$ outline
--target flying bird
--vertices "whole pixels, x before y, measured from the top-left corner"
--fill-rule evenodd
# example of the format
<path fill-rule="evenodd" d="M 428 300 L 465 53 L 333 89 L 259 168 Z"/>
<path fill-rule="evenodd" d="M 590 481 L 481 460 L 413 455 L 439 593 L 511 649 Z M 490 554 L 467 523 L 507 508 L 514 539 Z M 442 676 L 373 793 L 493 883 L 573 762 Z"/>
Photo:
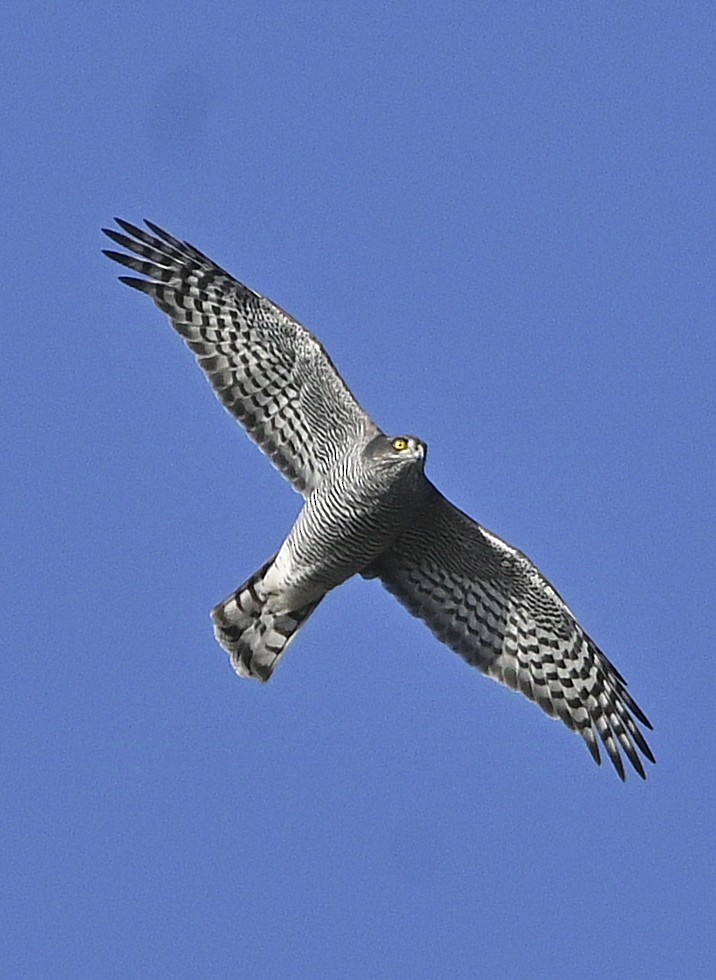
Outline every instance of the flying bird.
<path fill-rule="evenodd" d="M 436 637 L 488 676 L 521 693 L 582 737 L 595 761 L 600 764 L 600 740 L 620 777 L 626 779 L 622 751 L 641 778 L 646 775 L 641 756 L 656 761 L 638 725 L 653 727 L 629 693 L 625 679 L 581 627 L 559 594 L 528 558 L 451 504 L 424 474 L 427 446 L 414 435 L 387 436 L 359 405 L 319 341 L 286 311 L 234 278 L 196 248 L 146 221 L 148 231 L 116 218 L 121 230 L 103 229 L 106 235 L 130 254 L 105 249 L 106 256 L 146 278 L 120 276 L 121 281 L 151 297 L 189 346 L 222 403 L 305 500 L 302 510 L 280 549 L 243 585 L 212 610 L 215 635 L 239 675 L 268 681 L 288 646 L 327 593 L 355 575 L 378 579 L 411 613 L 424 621 Z"/>

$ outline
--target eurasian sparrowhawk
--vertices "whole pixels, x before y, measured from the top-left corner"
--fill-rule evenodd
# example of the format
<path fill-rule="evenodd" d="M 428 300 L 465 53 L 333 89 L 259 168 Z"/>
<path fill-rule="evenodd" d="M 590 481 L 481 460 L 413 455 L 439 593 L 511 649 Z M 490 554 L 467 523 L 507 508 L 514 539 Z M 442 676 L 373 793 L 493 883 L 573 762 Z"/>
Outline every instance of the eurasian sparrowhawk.
<path fill-rule="evenodd" d="M 653 763 L 654 757 L 636 722 L 652 727 L 627 690 L 624 678 L 584 631 L 555 589 L 523 553 L 507 544 L 451 504 L 424 475 L 426 445 L 414 436 L 387 437 L 360 407 L 317 339 L 282 309 L 234 278 L 195 248 L 146 221 L 149 232 L 118 219 L 124 233 L 105 229 L 107 236 L 134 255 L 107 250 L 107 256 L 147 278 L 119 277 L 128 285 L 149 295 L 188 344 L 224 405 L 306 501 L 297 520 L 278 552 L 248 581 L 212 611 L 215 633 L 238 674 L 268 681 L 284 651 L 325 595 L 355 574 L 378 579 L 441 640 L 484 673 L 518 691 L 582 736 L 596 762 L 600 763 L 599 738 L 622 780 L 625 775 L 620 749 L 640 776 L 646 776 L 639 752 Z"/>

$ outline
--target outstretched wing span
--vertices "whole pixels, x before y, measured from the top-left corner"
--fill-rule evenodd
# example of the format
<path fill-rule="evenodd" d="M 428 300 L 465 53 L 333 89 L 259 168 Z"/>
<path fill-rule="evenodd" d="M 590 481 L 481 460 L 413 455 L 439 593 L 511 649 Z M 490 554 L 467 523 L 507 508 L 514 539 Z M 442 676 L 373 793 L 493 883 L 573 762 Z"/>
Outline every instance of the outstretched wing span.
<path fill-rule="evenodd" d="M 415 615 L 423 619 L 437 637 L 487 675 L 521 693 L 583 737 L 595 761 L 600 765 L 599 736 L 620 778 L 626 778 L 620 748 L 643 779 L 646 773 L 637 749 L 653 763 L 652 753 L 635 720 L 651 729 L 649 721 L 627 691 L 625 680 L 579 625 L 561 597 L 526 556 L 480 526 L 436 491 L 420 517 L 366 573 L 366 577 L 377 577 Z"/>
<path fill-rule="evenodd" d="M 103 229 L 107 236 L 134 255 L 105 250 L 106 256 L 148 278 L 120 277 L 121 281 L 149 295 L 170 318 L 175 329 L 185 339 L 223 404 L 298 491 L 307 496 L 346 448 L 370 439 L 380 431 L 354 398 L 318 339 L 278 306 L 241 283 L 190 244 L 178 240 L 150 222 L 145 222 L 152 234 L 120 219 L 115 219 L 126 234 L 110 229 Z"/>

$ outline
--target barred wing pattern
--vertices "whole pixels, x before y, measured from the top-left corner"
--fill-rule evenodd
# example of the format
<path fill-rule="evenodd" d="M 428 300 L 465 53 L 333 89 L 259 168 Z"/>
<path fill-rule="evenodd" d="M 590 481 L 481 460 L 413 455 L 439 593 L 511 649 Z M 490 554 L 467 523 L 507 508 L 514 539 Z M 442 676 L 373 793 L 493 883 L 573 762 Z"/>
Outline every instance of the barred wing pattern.
<path fill-rule="evenodd" d="M 422 618 L 436 636 L 482 672 L 521 693 L 582 736 L 595 761 L 600 765 L 599 736 L 620 778 L 626 779 L 620 748 L 643 779 L 645 771 L 637 749 L 653 763 L 655 758 L 634 719 L 651 729 L 651 724 L 627 691 L 624 678 L 584 632 L 557 592 L 526 556 L 480 526 L 436 491 L 420 518 L 364 575 L 381 579 L 384 586 L 400 600 L 412 614 Z"/>
<path fill-rule="evenodd" d="M 120 219 L 115 219 L 126 235 L 112 229 L 102 229 L 109 238 L 135 255 L 106 250 L 105 255 L 148 278 L 120 277 L 123 282 L 149 295 L 190 347 L 223 404 L 298 491 L 307 496 L 346 448 L 368 441 L 380 431 L 353 397 L 319 341 L 281 308 L 238 281 L 190 244 L 178 240 L 157 226 L 145 221 L 152 234 Z"/>

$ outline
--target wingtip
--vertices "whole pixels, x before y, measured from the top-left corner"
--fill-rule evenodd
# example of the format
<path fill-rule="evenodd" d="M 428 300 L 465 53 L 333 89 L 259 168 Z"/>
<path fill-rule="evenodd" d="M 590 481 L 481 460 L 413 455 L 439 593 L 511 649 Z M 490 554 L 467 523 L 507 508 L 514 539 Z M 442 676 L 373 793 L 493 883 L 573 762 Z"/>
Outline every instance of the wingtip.
<path fill-rule="evenodd" d="M 155 284 L 150 281 L 122 275 L 118 276 L 118 280 L 124 284 L 138 291 L 151 294 Z"/>
<path fill-rule="evenodd" d="M 626 782 L 626 773 L 623 760 L 620 752 L 616 745 L 610 744 L 608 740 L 605 744 L 607 750 L 607 754 L 613 766 L 622 782 Z"/>
<path fill-rule="evenodd" d="M 653 725 L 650 720 L 632 697 L 628 697 L 627 704 L 631 712 L 642 725 L 652 731 L 653 731 Z"/>
<path fill-rule="evenodd" d="M 148 219 L 144 218 L 143 221 L 146 226 L 151 232 L 155 236 L 168 245 L 181 248 L 182 242 L 176 238 L 159 225 L 153 222 Z"/>
<path fill-rule="evenodd" d="M 141 241 L 146 234 L 142 229 L 127 220 L 117 217 L 113 218 L 118 226 L 130 235 L 137 238 Z"/>

